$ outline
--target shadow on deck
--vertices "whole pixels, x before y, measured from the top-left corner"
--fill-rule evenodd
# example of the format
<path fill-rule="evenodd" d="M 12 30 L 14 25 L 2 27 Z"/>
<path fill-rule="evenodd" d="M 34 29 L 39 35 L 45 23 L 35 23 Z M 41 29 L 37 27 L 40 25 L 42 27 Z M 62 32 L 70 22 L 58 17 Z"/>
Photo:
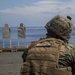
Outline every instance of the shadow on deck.
<path fill-rule="evenodd" d="M 3 52 L 12 52 L 23 51 L 27 49 L 26 47 L 22 48 L 0 48 L 0 53 Z"/>

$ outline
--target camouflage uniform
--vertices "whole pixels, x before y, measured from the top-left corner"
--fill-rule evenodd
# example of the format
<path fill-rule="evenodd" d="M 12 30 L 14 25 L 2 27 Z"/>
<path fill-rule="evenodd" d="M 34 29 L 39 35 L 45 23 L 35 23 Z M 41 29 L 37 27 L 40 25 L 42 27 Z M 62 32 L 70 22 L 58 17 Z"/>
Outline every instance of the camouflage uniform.
<path fill-rule="evenodd" d="M 58 35 L 62 37 L 58 38 L 54 38 L 54 37 L 49 38 L 45 38 L 41 40 L 31 43 L 32 44 L 28 47 L 27 51 L 28 50 L 27 52 L 26 59 L 21 68 L 20 75 L 75 75 L 75 50 L 72 45 L 66 42 L 69 38 L 70 37 L 71 29 L 72 29 L 70 20 L 69 19 L 65 24 L 64 22 L 64 26 L 63 27 L 61 23 L 58 24 L 61 26 L 58 26 L 60 28 L 58 31 L 57 28 L 56 29 L 57 25 L 56 26 L 55 28 L 53 22 L 51 26 L 51 22 L 54 21 L 54 23 L 58 22 L 57 23 L 59 22 L 54 19 L 56 18 L 59 19 L 59 21 L 63 22 L 64 19 L 64 17 L 63 20 L 60 20 L 59 18 L 63 17 L 61 16 L 59 15 L 57 16 L 46 24 L 46 29 L 50 29 L 53 33 L 55 29 L 55 32 L 57 29 L 56 35 L 58 36 Z M 66 29 L 67 27 L 65 26 L 68 26 L 69 29 L 68 30 Z M 64 29 L 65 30 L 63 34 L 63 31 L 62 30 Z M 61 34 L 57 33 L 60 32 L 61 32 Z M 68 23 L 67 23 L 68 21 L 70 22 Z M 67 34 L 65 33 L 66 31 L 67 33 Z M 61 29 L 62 27 L 63 29 Z M 67 18 L 66 19 L 67 21 Z"/>

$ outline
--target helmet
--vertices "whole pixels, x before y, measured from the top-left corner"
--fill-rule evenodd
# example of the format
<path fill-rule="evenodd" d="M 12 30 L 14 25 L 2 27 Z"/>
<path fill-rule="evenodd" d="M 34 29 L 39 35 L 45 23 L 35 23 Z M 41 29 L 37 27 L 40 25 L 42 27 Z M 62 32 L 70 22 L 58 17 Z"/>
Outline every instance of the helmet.
<path fill-rule="evenodd" d="M 65 40 L 67 40 L 71 37 L 70 36 L 72 29 L 72 23 L 70 19 L 60 15 L 58 15 L 56 16 L 47 23 L 45 27 L 46 29 L 51 31 L 57 35 Z M 49 34 L 49 33 L 48 32 L 48 34 Z"/>

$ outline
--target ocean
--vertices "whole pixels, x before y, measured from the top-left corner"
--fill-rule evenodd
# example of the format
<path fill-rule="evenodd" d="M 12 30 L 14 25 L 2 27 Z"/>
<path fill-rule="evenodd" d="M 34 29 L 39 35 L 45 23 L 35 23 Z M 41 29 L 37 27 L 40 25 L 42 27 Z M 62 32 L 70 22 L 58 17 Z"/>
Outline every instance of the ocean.
<path fill-rule="evenodd" d="M 20 41 L 20 47 L 24 47 L 25 45 L 29 45 L 32 41 L 39 40 L 41 38 L 45 38 L 46 36 L 46 29 L 43 27 L 26 27 L 26 38 L 25 39 L 23 38 L 19 39 Z M 12 47 L 15 47 L 13 48 L 18 47 L 18 31 L 17 33 L 18 28 L 16 27 L 12 27 L 10 28 L 11 30 L 11 37 Z M 69 41 L 69 42 L 75 46 L 75 28 L 73 28 L 72 35 Z M 7 46 L 9 49 L 10 45 L 10 40 L 8 39 L 4 39 L 4 45 L 7 49 Z M 2 39 L 3 41 L 2 36 L 2 29 L 0 26 L 0 48 L 2 48 L 2 44 L 3 42 Z"/>

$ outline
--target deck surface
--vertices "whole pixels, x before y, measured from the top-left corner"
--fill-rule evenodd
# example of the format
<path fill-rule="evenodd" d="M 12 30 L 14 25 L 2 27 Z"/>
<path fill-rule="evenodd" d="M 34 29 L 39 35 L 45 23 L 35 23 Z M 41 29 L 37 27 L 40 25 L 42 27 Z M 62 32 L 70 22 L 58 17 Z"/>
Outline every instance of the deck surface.
<path fill-rule="evenodd" d="M 20 52 L 1 52 L 0 55 L 0 75 L 20 75 L 20 68 L 22 64 L 22 60 L 21 56 L 23 52 L 24 51 Z"/>

